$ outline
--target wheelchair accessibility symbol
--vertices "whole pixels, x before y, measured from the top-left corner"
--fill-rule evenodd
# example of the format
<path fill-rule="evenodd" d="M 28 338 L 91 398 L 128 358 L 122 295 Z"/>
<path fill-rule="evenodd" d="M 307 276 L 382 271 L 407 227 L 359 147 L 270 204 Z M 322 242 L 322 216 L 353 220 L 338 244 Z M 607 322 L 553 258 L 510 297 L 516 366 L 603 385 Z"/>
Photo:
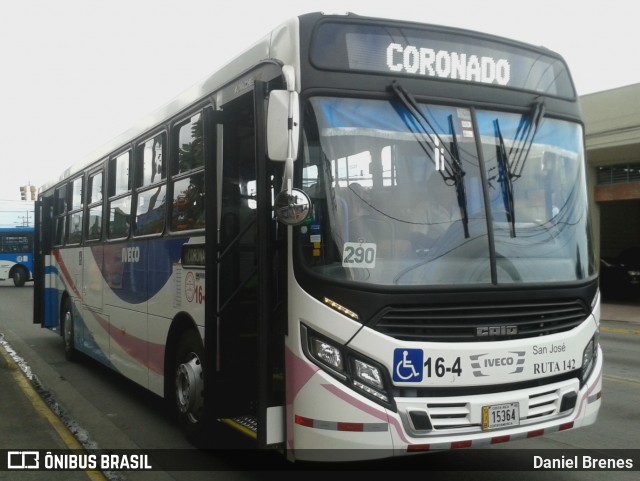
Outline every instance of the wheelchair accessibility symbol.
<path fill-rule="evenodd" d="M 423 375 L 423 351 L 420 349 L 401 349 L 403 348 L 394 350 L 394 360 L 393 381 L 400 382 L 418 382 L 422 381 Z"/>

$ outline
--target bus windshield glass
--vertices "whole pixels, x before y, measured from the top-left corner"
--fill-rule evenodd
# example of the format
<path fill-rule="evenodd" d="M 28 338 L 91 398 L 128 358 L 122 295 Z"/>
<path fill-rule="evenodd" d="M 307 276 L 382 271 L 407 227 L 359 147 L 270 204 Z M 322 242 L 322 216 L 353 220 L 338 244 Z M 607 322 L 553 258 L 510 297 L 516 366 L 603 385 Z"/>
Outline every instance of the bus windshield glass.
<path fill-rule="evenodd" d="M 582 141 L 582 127 L 576 123 L 544 117 L 543 108 L 536 104 L 528 112 L 514 113 L 441 105 L 415 104 L 415 110 L 400 98 L 391 101 L 325 97 L 310 98 L 305 110 L 302 185 L 312 200 L 312 214 L 297 236 L 304 265 L 316 274 L 335 280 L 390 286 L 474 285 L 579 281 L 594 274 Z"/>

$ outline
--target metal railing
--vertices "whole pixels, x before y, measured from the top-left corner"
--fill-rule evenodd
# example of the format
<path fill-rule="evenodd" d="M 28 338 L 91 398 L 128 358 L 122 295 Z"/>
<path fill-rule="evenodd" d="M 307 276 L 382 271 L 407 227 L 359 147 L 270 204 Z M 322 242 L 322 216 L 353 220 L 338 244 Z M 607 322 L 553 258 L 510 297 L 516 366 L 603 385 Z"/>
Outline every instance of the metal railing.
<path fill-rule="evenodd" d="M 634 164 L 625 164 L 612 166 L 600 167 L 597 168 L 597 175 L 596 180 L 597 184 L 612 184 L 623 183 L 640 182 L 640 163 Z"/>

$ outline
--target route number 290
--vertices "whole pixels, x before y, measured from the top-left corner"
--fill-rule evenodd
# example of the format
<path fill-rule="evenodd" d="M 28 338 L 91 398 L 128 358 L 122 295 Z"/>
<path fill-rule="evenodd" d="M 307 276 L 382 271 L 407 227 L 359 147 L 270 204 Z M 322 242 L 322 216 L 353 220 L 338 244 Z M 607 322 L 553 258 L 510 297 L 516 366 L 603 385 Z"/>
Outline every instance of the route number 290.
<path fill-rule="evenodd" d="M 376 252 L 376 243 L 364 243 L 346 242 L 343 247 L 342 262 L 343 267 L 360 268 L 375 268 Z"/>

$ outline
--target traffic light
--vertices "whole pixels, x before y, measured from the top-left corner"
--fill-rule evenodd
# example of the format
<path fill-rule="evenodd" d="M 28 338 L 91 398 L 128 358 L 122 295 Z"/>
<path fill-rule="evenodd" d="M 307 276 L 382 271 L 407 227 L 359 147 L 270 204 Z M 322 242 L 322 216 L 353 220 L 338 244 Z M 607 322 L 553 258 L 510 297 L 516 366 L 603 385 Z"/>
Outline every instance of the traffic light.
<path fill-rule="evenodd" d="M 31 185 L 30 187 L 31 199 L 29 200 L 34 201 L 36 200 L 36 190 L 37 192 L 36 186 Z"/>
<path fill-rule="evenodd" d="M 21 186 L 20 189 L 21 196 L 21 200 L 27 200 L 27 186 Z"/>

